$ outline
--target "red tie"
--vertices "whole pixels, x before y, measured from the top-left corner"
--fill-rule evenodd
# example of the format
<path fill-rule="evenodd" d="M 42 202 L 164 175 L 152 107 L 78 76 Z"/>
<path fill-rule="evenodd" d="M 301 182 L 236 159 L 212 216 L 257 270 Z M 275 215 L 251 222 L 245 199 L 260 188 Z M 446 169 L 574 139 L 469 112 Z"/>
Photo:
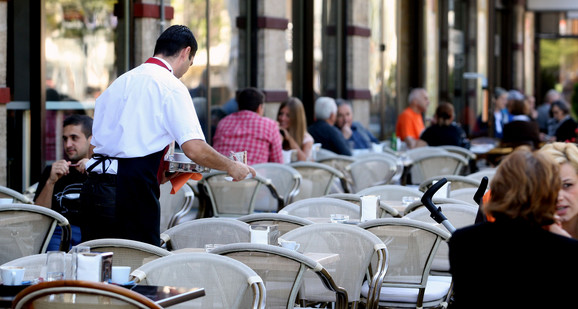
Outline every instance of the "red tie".
<path fill-rule="evenodd" d="M 145 61 L 145 63 L 149 63 L 156 64 L 167 69 L 170 73 L 171 72 L 173 71 L 167 67 L 167 65 L 158 59 L 153 57 L 152 57 Z"/>

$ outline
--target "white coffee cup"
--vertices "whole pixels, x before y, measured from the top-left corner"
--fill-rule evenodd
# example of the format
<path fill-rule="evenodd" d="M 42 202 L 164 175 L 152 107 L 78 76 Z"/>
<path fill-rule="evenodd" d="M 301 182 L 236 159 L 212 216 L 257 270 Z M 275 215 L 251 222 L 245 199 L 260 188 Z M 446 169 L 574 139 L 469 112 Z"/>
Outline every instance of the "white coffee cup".
<path fill-rule="evenodd" d="M 131 267 L 127 266 L 112 266 L 112 271 L 111 282 L 117 284 L 123 284 L 128 282 L 131 269 Z"/>
<path fill-rule="evenodd" d="M 3 282 L 4 285 L 8 285 L 12 286 L 17 285 L 21 285 L 24 277 L 25 269 L 24 267 L 14 266 L 2 266 L 0 269 L 1 274 Z"/>

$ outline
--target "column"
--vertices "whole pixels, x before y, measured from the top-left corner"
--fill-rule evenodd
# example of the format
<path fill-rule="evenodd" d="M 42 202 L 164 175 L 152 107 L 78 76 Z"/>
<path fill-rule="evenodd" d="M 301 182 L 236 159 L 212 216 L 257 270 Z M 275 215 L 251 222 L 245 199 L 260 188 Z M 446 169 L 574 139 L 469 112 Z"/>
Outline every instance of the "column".
<path fill-rule="evenodd" d="M 369 50 L 371 31 L 369 27 L 369 0 L 356 0 L 354 1 L 348 1 L 347 24 L 346 30 L 347 44 L 347 54 L 346 61 L 347 65 L 346 76 L 346 83 L 347 99 L 352 101 L 354 120 L 359 122 L 368 128 L 370 121 L 370 115 L 371 93 L 369 89 Z"/>
<path fill-rule="evenodd" d="M 287 77 L 287 64 L 285 59 L 286 43 L 286 30 L 289 22 L 286 16 L 286 9 L 285 2 L 258 0 L 240 0 L 240 15 L 237 19 L 237 26 L 239 30 L 239 70 L 238 85 L 239 89 L 249 86 L 258 87 L 265 95 L 265 116 L 275 120 L 279 104 L 288 98 L 288 93 L 286 89 Z M 247 35 L 256 35 L 253 39 Z"/>
<path fill-rule="evenodd" d="M 512 72 L 512 88 L 522 90 L 524 87 L 524 48 L 524 14 L 525 0 L 516 0 L 512 5 L 513 14 L 512 15 L 513 25 L 512 48 L 512 65 L 513 63 Z"/>
<path fill-rule="evenodd" d="M 7 0 L 0 0 L 0 120 L 0 185 L 5 186 L 7 185 L 7 158 L 6 151 L 7 147 L 6 104 L 11 101 L 10 88 L 7 87 L 7 54 L 8 48 L 7 35 L 8 31 L 7 18 Z"/>
<path fill-rule="evenodd" d="M 134 64 L 137 66 L 153 55 L 155 43 L 161 32 L 161 5 L 157 4 L 159 1 L 151 0 L 143 0 L 141 1 L 136 1 L 133 6 L 134 24 Z M 174 13 L 174 9 L 170 5 L 170 1 L 166 0 L 164 6 L 164 18 L 166 21 L 173 19 Z M 162 30 L 167 28 L 165 25 Z M 164 24 L 168 26 L 168 22 Z"/>

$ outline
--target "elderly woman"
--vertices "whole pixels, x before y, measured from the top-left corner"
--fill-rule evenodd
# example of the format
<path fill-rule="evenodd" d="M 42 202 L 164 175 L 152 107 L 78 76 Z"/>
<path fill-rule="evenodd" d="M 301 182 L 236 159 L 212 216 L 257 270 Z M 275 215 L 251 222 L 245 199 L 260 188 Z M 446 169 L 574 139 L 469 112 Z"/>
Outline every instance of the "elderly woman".
<path fill-rule="evenodd" d="M 562 185 L 558 195 L 557 206 L 556 212 L 560 219 L 562 226 L 573 238 L 578 239 L 578 147 L 572 143 L 567 143 L 558 142 L 545 145 L 540 151 L 547 155 L 559 164 L 560 170 L 560 176 Z"/>
<path fill-rule="evenodd" d="M 540 152 L 531 152 L 526 148 L 519 148 L 502 161 L 491 183 L 492 193 L 489 203 L 484 207 L 484 211 L 495 218 L 495 222 L 486 222 L 460 229 L 453 234 L 449 242 L 450 271 L 454 282 L 454 299 L 453 308 L 558 308 L 575 302 L 575 286 L 571 284 L 563 284 L 570 278 L 578 277 L 578 241 L 571 238 L 555 222 L 556 202 L 561 183 L 558 165 L 545 154 Z M 556 268 L 560 265 L 564 265 L 563 271 Z"/>

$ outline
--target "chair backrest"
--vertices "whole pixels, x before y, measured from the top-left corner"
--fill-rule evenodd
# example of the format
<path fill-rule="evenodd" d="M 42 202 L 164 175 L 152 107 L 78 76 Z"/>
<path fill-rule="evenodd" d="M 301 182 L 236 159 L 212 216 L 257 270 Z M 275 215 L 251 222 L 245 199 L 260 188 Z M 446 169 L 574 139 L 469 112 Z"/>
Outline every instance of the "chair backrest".
<path fill-rule="evenodd" d="M 203 218 L 182 223 L 166 231 L 160 235 L 161 240 L 166 246 L 169 251 L 187 248 L 204 248 L 206 244 L 224 244 L 240 242 L 250 242 L 250 225 L 244 222 L 231 218 Z"/>
<path fill-rule="evenodd" d="M 349 191 L 351 191 L 353 182 L 351 175 L 347 169 L 347 166 L 354 162 L 355 162 L 356 158 L 350 156 L 334 154 L 330 156 L 326 156 L 317 160 L 316 162 L 324 164 L 334 168 L 342 173 L 343 173 L 344 177 L 347 182 L 347 187 Z"/>
<path fill-rule="evenodd" d="M 476 188 L 476 189 L 480 186 L 481 180 L 479 180 L 459 175 L 438 175 L 425 180 L 419 184 L 419 190 L 423 192 L 427 191 L 427 189 L 433 185 L 434 181 L 437 181 L 443 178 L 446 178 L 448 182 L 451 182 L 450 191 L 465 188 Z"/>
<path fill-rule="evenodd" d="M 335 294 L 336 304 L 335 308 L 347 308 L 347 292 L 336 285 L 328 271 L 318 262 L 298 252 L 281 247 L 260 244 L 244 243 L 238 243 L 221 246 L 214 249 L 211 253 L 222 255 L 238 260 L 251 268 L 263 279 L 267 292 L 266 308 L 284 308 L 291 309 L 295 308 L 296 300 L 303 277 L 306 271 L 311 271 L 318 277 L 330 293 Z"/>
<path fill-rule="evenodd" d="M 383 146 L 383 149 L 388 151 L 382 152 L 371 152 L 360 154 L 356 156 L 356 160 L 361 160 L 361 159 L 377 157 L 380 158 L 386 158 L 391 160 L 396 163 L 396 171 L 390 182 L 391 183 L 395 183 L 399 182 L 402 176 L 404 170 L 404 166 L 403 159 L 394 152 L 388 147 Z"/>
<path fill-rule="evenodd" d="M 34 254 L 18 258 L 7 262 L 0 266 L 15 266 L 24 267 L 25 271 L 23 281 L 31 281 L 40 278 L 45 278 L 45 268 L 47 257 L 47 253 L 42 253 L 38 254 Z M 64 278 L 72 278 L 72 262 L 72 254 L 66 254 L 65 257 L 66 266 L 64 276 Z"/>
<path fill-rule="evenodd" d="M 478 157 L 475 153 L 468 149 L 462 147 L 451 145 L 439 145 L 441 146 L 436 146 L 442 148 L 449 152 L 461 155 L 467 160 L 474 160 Z"/>
<path fill-rule="evenodd" d="M 479 188 L 460 188 L 462 189 L 452 190 L 450 192 L 450 197 L 451 199 L 460 200 L 469 203 L 473 205 L 477 205 L 473 198 L 478 189 Z"/>
<path fill-rule="evenodd" d="M 61 251 L 68 250 L 70 242 L 70 225 L 67 219 L 53 210 L 41 206 L 25 204 L 6 204 L 0 206 L 0 249 L 0 263 L 4 263 L 24 256 L 46 252 L 48 244 L 56 226 L 62 227 L 62 234 L 60 246 Z"/>
<path fill-rule="evenodd" d="M 388 158 L 375 156 L 356 160 L 347 166 L 346 169 L 351 176 L 352 184 L 352 192 L 358 192 L 366 188 L 379 185 L 383 185 L 389 183 L 398 170 L 397 166 L 397 162 Z"/>
<path fill-rule="evenodd" d="M 102 252 L 113 252 L 113 266 L 130 266 L 132 271 L 137 268 L 150 261 L 165 256 L 173 254 L 165 249 L 146 243 L 133 240 L 109 238 L 107 239 L 97 239 L 84 242 L 78 245 L 81 246 L 86 246 L 90 247 L 91 251 Z"/>
<path fill-rule="evenodd" d="M 186 308 L 265 308 L 266 292 L 262 279 L 251 268 L 236 260 L 228 257 L 214 254 L 189 252 L 166 256 L 150 262 L 133 271 L 131 275 L 138 284 L 153 285 L 163 285 L 193 288 L 198 287 L 204 288 L 206 293 L 204 297 L 185 302 L 181 305 Z"/>
<path fill-rule="evenodd" d="M 295 197 L 294 201 L 312 197 L 320 197 L 330 193 L 333 189 L 339 192 L 348 192 L 347 180 L 342 172 L 325 164 L 316 162 L 308 162 L 300 161 L 289 164 L 300 173 L 302 177 L 302 181 L 299 192 Z M 340 184 L 340 187 L 335 188 L 336 183 Z"/>
<path fill-rule="evenodd" d="M 373 255 L 377 256 L 377 265 L 369 272 L 373 274 L 369 281 L 373 293 L 374 287 L 381 287 L 381 282 L 387 268 L 387 248 L 378 237 L 367 231 L 351 225 L 343 224 L 319 223 L 306 226 L 290 231 L 283 236 L 284 240 L 296 241 L 301 245 L 297 251 L 307 253 L 332 253 L 340 255 L 337 260 L 325 265 L 336 284 L 347 291 L 349 302 L 358 303 L 360 299 L 361 287 L 370 265 Z M 317 280 L 311 282 L 309 277 L 305 277 L 301 297 L 306 300 L 317 301 L 335 301 L 335 293 L 326 293 L 324 289 L 320 289 Z M 367 308 L 374 308 L 373 298 L 368 303 Z"/>
<path fill-rule="evenodd" d="M 237 217 L 248 214 L 253 213 L 255 205 L 257 193 L 263 184 L 270 184 L 271 181 L 258 176 L 240 181 L 229 181 L 227 172 L 216 171 L 205 175 L 201 181 L 202 185 L 210 199 L 215 217 Z"/>
<path fill-rule="evenodd" d="M 456 228 L 460 228 L 474 224 L 478 209 L 477 205 L 470 205 L 463 203 L 465 204 L 446 204 L 440 206 L 443 214 L 447 217 L 448 221 Z M 431 268 L 432 273 L 441 274 L 449 274 L 449 249 L 446 243 L 442 243 L 439 248 Z M 437 223 L 431 218 L 431 214 L 427 208 L 423 207 L 407 214 L 404 218 L 407 218 L 433 224 Z"/>
<path fill-rule="evenodd" d="M 193 205 L 195 196 L 191 186 L 187 185 L 183 185 L 175 194 L 171 194 L 172 186 L 171 182 L 167 182 L 160 185 L 160 199 L 159 197 L 161 215 L 160 218 L 160 232 L 164 232 L 165 230 L 178 224 L 180 219 L 190 211 Z"/>
<path fill-rule="evenodd" d="M 257 175 L 270 180 L 276 189 L 278 194 L 283 198 L 284 206 L 292 202 L 294 197 L 298 192 L 301 182 L 301 174 L 289 165 L 279 163 L 269 162 L 267 163 L 254 164 L 252 167 L 256 170 Z M 258 192 L 255 210 L 260 211 L 278 211 L 278 202 L 271 199 L 265 198 L 271 195 L 268 188 L 261 187 Z"/>
<path fill-rule="evenodd" d="M 354 156 L 356 160 L 368 158 L 379 157 L 383 157 L 392 159 L 395 161 L 400 158 L 395 154 L 390 152 L 365 152 L 367 153 L 362 153 L 358 155 Z"/>
<path fill-rule="evenodd" d="M 237 220 L 244 222 L 248 224 L 277 225 L 277 228 L 280 233 L 280 236 L 284 234 L 289 231 L 302 226 L 313 224 L 314 222 L 304 218 L 296 216 L 286 214 L 278 213 L 256 213 L 248 215 L 237 218 Z"/>
<path fill-rule="evenodd" d="M 463 166 L 467 166 L 468 162 L 463 156 L 452 153 L 447 152 L 445 153 L 437 153 L 423 154 L 412 160 L 413 162 L 412 166 L 410 170 L 412 184 L 421 184 L 424 180 L 441 175 L 458 175 L 461 171 Z M 426 148 L 436 148 L 434 147 L 423 147 Z"/>
<path fill-rule="evenodd" d="M 486 168 L 482 169 L 477 172 L 466 175 L 466 177 L 475 179 L 481 181 L 483 177 L 488 177 L 488 181 L 491 182 L 492 179 L 496 172 L 497 168 Z"/>
<path fill-rule="evenodd" d="M 404 154 L 404 156 L 408 157 L 411 161 L 416 160 L 424 156 L 428 156 L 431 154 L 444 154 L 448 153 L 448 151 L 439 147 L 427 146 L 425 147 L 420 147 L 407 150 Z"/>
<path fill-rule="evenodd" d="M 324 148 L 318 148 L 318 149 L 314 156 L 312 156 L 312 158 L 314 157 L 315 158 L 314 161 L 318 161 L 324 159 L 324 158 L 334 156 L 339 154 L 336 153 L 331 151 Z M 313 155 L 313 151 L 312 149 L 312 153 Z"/>
<path fill-rule="evenodd" d="M 324 196 L 330 198 L 334 198 L 344 200 L 355 204 L 361 207 L 361 195 L 353 193 L 335 193 Z M 380 207 L 378 210 L 377 218 L 387 217 L 402 217 L 398 210 L 388 205 L 382 201 L 380 201 Z"/>
<path fill-rule="evenodd" d="M 386 202 L 389 201 L 402 201 L 403 196 L 409 196 L 421 198 L 421 196 L 424 194 L 416 188 L 398 185 L 382 185 L 380 186 L 376 186 L 364 189 L 358 192 L 357 194 L 362 195 L 376 195 L 380 196 L 380 201 Z"/>
<path fill-rule="evenodd" d="M 13 302 L 13 309 L 30 308 L 35 308 L 39 309 L 64 307 L 73 305 L 78 308 L 110 308 L 114 305 L 130 308 L 162 309 L 162 307 L 150 299 L 134 291 L 115 285 L 96 282 L 69 280 L 56 280 L 58 281 L 43 282 L 28 287 L 17 294 Z M 52 297 L 56 295 L 68 295 L 65 297 Z M 74 302 L 69 301 L 74 298 Z"/>
<path fill-rule="evenodd" d="M 367 230 L 379 237 L 386 245 L 388 249 L 389 259 L 388 270 L 384 278 L 382 287 L 409 288 L 418 288 L 421 292 L 416 300 L 416 308 L 421 308 L 423 303 L 423 298 L 431 266 L 440 243 L 449 239 L 450 233 L 433 225 L 415 220 L 405 219 L 384 218 L 382 219 L 371 220 L 360 224 L 359 227 Z M 380 305 L 384 304 L 382 299 Z"/>
<path fill-rule="evenodd" d="M 343 214 L 347 215 L 352 219 L 360 219 L 361 213 L 361 208 L 356 204 L 343 200 L 326 197 L 317 197 L 297 201 L 287 206 L 278 213 L 296 216 L 304 218 L 326 218 L 329 220 L 331 214 Z"/>
<path fill-rule="evenodd" d="M 10 188 L 4 186 L 0 186 L 0 198 L 11 198 L 14 200 L 11 202 L 15 203 L 30 204 L 34 204 L 32 200 L 21 193 Z"/>
<path fill-rule="evenodd" d="M 473 203 L 469 203 L 461 200 L 450 198 L 441 198 L 435 197 L 431 199 L 433 201 L 435 205 L 452 204 L 465 204 L 470 205 Z M 421 207 L 425 207 L 422 201 L 421 200 L 417 200 L 417 201 L 410 203 L 404 210 L 403 214 L 404 216 L 413 211 L 420 208 Z"/>

